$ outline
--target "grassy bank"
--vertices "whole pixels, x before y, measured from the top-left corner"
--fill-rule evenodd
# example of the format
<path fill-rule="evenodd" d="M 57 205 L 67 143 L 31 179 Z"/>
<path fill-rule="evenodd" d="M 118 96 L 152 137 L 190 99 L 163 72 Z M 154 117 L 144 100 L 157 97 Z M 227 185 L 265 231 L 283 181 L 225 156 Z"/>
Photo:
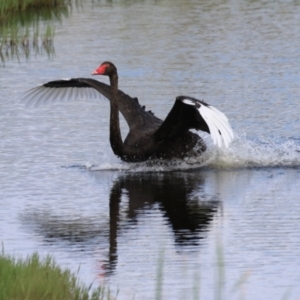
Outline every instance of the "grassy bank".
<path fill-rule="evenodd" d="M 54 23 L 62 20 L 62 17 L 68 16 L 72 8 L 72 4 L 78 5 L 78 0 L 0 0 L 0 58 L 3 62 L 8 59 L 17 57 L 18 59 L 22 56 L 28 58 L 30 53 L 38 54 L 45 52 L 49 55 L 54 54 L 53 42 L 54 32 Z"/>
<path fill-rule="evenodd" d="M 0 256 L 0 299 L 7 300 L 15 299 L 16 300 L 51 300 L 96 300 L 105 299 L 110 300 L 114 299 L 109 292 L 101 288 L 91 291 L 91 287 L 87 287 L 79 282 L 75 275 L 68 270 L 63 270 L 57 266 L 53 259 L 50 256 L 45 259 L 40 259 L 38 254 L 34 254 L 26 259 L 24 260 L 5 255 L 3 252 Z"/>
<path fill-rule="evenodd" d="M 0 14 L 1 18 L 0 20 L 2 21 L 7 18 L 10 14 L 22 11 L 22 12 L 26 12 L 26 10 L 34 8 L 34 9 L 49 8 L 53 8 L 53 7 L 65 5 L 65 3 L 68 1 L 64 0 L 0 0 Z"/>

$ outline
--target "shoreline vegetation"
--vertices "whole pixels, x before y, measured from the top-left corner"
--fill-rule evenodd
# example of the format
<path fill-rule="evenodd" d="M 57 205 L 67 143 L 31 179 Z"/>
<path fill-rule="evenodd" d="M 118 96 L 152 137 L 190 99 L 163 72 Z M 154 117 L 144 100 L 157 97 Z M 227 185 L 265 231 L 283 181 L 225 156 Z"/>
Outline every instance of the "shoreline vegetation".
<path fill-rule="evenodd" d="M 69 269 L 63 270 L 57 265 L 52 257 L 48 255 L 45 259 L 41 259 L 37 253 L 35 253 L 25 259 L 16 259 L 15 257 L 6 255 L 3 250 L 0 254 L 0 299 L 6 300 L 7 299 L 22 300 L 26 299 L 35 300 L 102 300 L 115 300 L 116 298 L 111 296 L 109 289 L 101 287 L 92 290 L 92 284 L 88 287 L 81 283 L 80 283 L 75 274 L 71 273 Z"/>
<path fill-rule="evenodd" d="M 117 300 L 119 290 L 115 296 L 111 295 L 110 289 L 104 286 L 92 287 L 93 283 L 87 286 L 80 282 L 78 278 L 79 268 L 76 275 L 68 269 L 63 269 L 57 265 L 52 256 L 48 255 L 44 258 L 40 258 L 39 253 L 34 253 L 25 259 L 6 254 L 2 244 L 2 253 L 0 250 L 0 300 L 65 300 Z M 218 300 L 234 298 L 242 299 L 246 298 L 246 285 L 250 275 L 249 271 L 243 274 L 233 286 L 230 291 L 230 295 L 226 296 L 225 285 L 225 259 L 221 244 L 216 247 L 216 266 L 217 270 L 216 274 L 214 290 L 214 299 Z M 164 251 L 161 249 L 157 266 L 155 293 L 154 299 L 159 300 L 163 300 L 164 256 Z M 195 275 L 192 295 L 183 298 L 185 299 L 202 299 L 200 296 L 201 284 L 200 273 L 195 273 Z M 288 289 L 279 299 L 285 300 L 290 299 L 291 289 Z"/>
<path fill-rule="evenodd" d="M 72 7 L 73 2 L 69 0 L 0 0 L 0 58 L 3 64 L 4 64 L 7 59 L 17 58 L 19 60 L 21 56 L 25 56 L 27 60 L 31 52 L 35 54 L 40 54 L 46 52 L 49 57 L 54 54 L 53 40 L 55 31 L 54 30 L 54 22 L 61 22 L 63 16 L 68 16 Z M 75 0 L 75 4 L 78 8 L 79 1 Z"/>

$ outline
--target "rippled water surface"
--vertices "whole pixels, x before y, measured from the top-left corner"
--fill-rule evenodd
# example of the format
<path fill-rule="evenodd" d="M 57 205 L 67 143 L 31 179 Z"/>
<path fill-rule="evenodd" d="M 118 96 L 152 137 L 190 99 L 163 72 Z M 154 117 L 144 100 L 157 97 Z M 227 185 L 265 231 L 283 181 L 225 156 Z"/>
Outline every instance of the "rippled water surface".
<path fill-rule="evenodd" d="M 86 283 L 107 284 L 114 293 L 119 292 L 117 299 L 155 299 L 161 271 L 162 299 L 282 299 L 287 293 L 291 299 L 299 299 L 300 259 L 299 253 L 300 239 L 300 135 L 299 109 L 300 81 L 300 3 L 296 1 L 167 1 L 85 1 L 82 9 L 74 9 L 70 17 L 55 26 L 55 57 L 31 56 L 29 60 L 7 61 L 0 71 L 0 239 L 7 253 L 25 255 L 38 251 L 43 255 L 52 254 L 61 266 L 77 271 L 80 265 L 79 277 Z M 87 77 L 104 60 L 112 60 L 118 66 L 120 89 L 136 97 L 163 120 L 179 94 L 183 94 L 202 99 L 218 108 L 228 116 L 237 138 L 227 150 L 215 150 L 207 134 L 202 135 L 208 145 L 208 158 L 204 167 L 178 162 L 170 164 L 130 164 L 122 162 L 113 155 L 108 141 L 109 107 L 107 100 L 81 100 L 27 109 L 20 101 L 24 91 L 48 80 L 70 77 Z M 123 137 L 128 130 L 122 119 Z"/>

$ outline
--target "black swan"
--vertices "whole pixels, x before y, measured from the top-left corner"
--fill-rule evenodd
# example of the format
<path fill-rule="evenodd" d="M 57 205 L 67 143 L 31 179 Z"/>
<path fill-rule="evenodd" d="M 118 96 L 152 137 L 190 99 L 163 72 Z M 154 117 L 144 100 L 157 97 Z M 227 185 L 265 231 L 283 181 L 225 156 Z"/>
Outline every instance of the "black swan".
<path fill-rule="evenodd" d="M 109 77 L 110 82 L 110 86 L 106 84 L 90 78 L 76 78 L 51 81 L 28 91 L 23 99 L 30 104 L 36 104 L 50 100 L 60 100 L 64 98 L 80 97 L 91 98 L 101 94 L 105 97 L 110 100 L 110 142 L 113 152 L 124 161 L 131 162 L 145 161 L 151 159 L 161 159 L 184 158 L 194 154 L 199 155 L 206 150 L 206 145 L 198 134 L 191 132 L 190 129 L 201 130 L 210 134 L 215 145 L 228 147 L 234 137 L 233 132 L 226 116 L 220 111 L 204 102 L 188 96 L 178 96 L 173 107 L 163 122 L 150 111 L 146 111 L 144 106 L 140 105 L 137 98 L 132 98 L 118 89 L 118 76 L 117 69 L 113 63 L 105 61 L 91 75 L 105 75 Z M 119 122 L 119 110 L 122 114 L 129 125 L 129 132 L 124 142 L 122 140 Z"/>

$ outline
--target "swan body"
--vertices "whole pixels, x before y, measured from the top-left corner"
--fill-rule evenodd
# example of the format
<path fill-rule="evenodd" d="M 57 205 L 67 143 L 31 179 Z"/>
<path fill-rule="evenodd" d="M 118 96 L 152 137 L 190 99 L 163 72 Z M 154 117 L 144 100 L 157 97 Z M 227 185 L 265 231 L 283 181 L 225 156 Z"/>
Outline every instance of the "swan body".
<path fill-rule="evenodd" d="M 90 78 L 74 78 L 51 81 L 30 90 L 26 93 L 23 99 L 27 104 L 36 105 L 47 102 L 78 98 L 98 98 L 102 95 L 110 101 L 110 142 L 113 152 L 124 161 L 132 162 L 143 161 L 151 159 L 161 159 L 184 158 L 190 155 L 197 144 L 198 154 L 206 151 L 206 145 L 198 134 L 191 132 L 190 129 L 195 129 L 210 133 L 214 144 L 220 147 L 228 147 L 234 138 L 234 134 L 226 116 L 221 112 L 212 106 L 204 102 L 188 96 L 178 96 L 172 108 L 164 121 L 160 120 L 150 111 L 146 111 L 145 107 L 140 105 L 137 98 L 133 98 L 118 89 L 118 76 L 117 69 L 113 63 L 109 62 L 103 62 L 91 75 L 105 75 L 109 77 L 110 81 L 110 85 L 98 81 Z M 121 135 L 119 120 L 119 111 L 122 114 L 129 126 L 129 132 L 123 143 Z"/>

